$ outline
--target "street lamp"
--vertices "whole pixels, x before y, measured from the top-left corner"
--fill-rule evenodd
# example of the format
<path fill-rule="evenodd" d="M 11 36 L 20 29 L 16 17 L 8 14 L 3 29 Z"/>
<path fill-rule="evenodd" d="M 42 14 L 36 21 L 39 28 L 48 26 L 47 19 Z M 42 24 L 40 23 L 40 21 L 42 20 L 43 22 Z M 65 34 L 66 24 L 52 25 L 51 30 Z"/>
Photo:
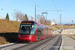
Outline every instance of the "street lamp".
<path fill-rule="evenodd" d="M 60 35 L 62 30 L 61 27 L 61 13 L 60 15 Z"/>
<path fill-rule="evenodd" d="M 46 12 L 42 12 L 42 16 L 44 14 L 46 14 L 46 16 L 45 23 L 47 19 L 47 14 L 49 13 Z"/>
<path fill-rule="evenodd" d="M 69 28 L 68 27 L 68 23 L 67 26 L 67 36 L 69 34 L 68 30 Z"/>
<path fill-rule="evenodd" d="M 1 9 L 2 11 L 2 18 L 3 16 L 3 9 Z"/>
<path fill-rule="evenodd" d="M 46 14 L 46 21 L 47 19 L 47 14 L 49 13 L 45 12 L 42 12 L 42 16 L 44 14 Z"/>
<path fill-rule="evenodd" d="M 73 24 L 72 25 L 72 37 L 73 35 Z M 74 22 L 72 19 L 72 23 Z"/>

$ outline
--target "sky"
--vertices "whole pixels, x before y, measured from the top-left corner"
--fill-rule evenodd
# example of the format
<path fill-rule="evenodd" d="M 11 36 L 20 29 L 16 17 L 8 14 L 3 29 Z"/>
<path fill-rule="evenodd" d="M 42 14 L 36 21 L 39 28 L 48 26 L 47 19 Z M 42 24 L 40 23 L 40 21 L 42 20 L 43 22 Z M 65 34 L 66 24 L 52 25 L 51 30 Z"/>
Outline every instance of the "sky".
<path fill-rule="evenodd" d="M 75 24 L 75 0 L 0 0 L 0 15 L 4 20 L 6 17 L 7 12 L 9 15 L 10 20 L 15 20 L 14 16 L 13 13 L 14 15 L 14 10 L 18 10 L 22 12 L 23 14 L 27 14 L 29 19 L 32 18 L 30 16 L 34 17 L 35 19 L 35 4 L 36 6 L 36 10 L 56 10 L 54 11 L 36 11 L 36 15 L 39 15 L 37 14 L 42 15 L 42 12 L 47 12 L 48 14 L 47 15 L 47 19 L 53 21 L 54 20 L 57 22 L 55 23 L 60 23 L 60 13 L 61 15 L 61 22 L 64 23 L 72 23 L 72 19 L 73 20 Z M 64 10 L 62 11 L 56 11 L 58 10 Z M 45 13 L 44 16 L 46 17 Z M 3 9 L 3 10 L 2 11 L 2 9 Z"/>

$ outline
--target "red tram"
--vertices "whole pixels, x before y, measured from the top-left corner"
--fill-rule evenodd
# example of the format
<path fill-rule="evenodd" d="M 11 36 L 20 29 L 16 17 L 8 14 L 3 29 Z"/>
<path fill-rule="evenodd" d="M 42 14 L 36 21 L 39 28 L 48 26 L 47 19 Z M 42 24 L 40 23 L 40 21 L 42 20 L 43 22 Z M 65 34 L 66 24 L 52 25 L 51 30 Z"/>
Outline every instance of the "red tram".
<path fill-rule="evenodd" d="M 18 41 L 21 42 L 23 41 L 28 42 L 36 42 L 36 41 L 44 39 L 49 37 L 52 36 L 51 32 L 51 28 L 49 28 L 49 27 L 42 24 L 38 23 L 34 21 L 22 21 L 19 28 Z"/>

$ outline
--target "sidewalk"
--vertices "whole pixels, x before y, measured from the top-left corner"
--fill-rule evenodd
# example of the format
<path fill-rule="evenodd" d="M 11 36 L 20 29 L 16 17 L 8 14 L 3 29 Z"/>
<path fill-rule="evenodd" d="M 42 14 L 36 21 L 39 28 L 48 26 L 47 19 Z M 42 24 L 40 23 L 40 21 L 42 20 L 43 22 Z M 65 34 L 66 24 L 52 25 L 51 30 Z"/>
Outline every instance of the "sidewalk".
<path fill-rule="evenodd" d="M 60 49 L 61 50 L 75 50 L 75 40 L 65 35 L 62 35 L 62 43 Z"/>

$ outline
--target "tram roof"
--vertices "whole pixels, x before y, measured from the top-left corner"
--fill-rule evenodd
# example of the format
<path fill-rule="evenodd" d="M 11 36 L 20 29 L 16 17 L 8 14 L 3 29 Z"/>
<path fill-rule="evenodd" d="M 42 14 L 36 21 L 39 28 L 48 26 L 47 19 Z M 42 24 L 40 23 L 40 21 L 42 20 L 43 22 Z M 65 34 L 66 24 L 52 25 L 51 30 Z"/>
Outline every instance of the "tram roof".
<path fill-rule="evenodd" d="M 51 30 L 51 28 L 47 26 L 42 24 L 35 21 L 21 21 L 24 22 L 35 22 L 35 24 L 45 27 L 50 28 Z"/>

